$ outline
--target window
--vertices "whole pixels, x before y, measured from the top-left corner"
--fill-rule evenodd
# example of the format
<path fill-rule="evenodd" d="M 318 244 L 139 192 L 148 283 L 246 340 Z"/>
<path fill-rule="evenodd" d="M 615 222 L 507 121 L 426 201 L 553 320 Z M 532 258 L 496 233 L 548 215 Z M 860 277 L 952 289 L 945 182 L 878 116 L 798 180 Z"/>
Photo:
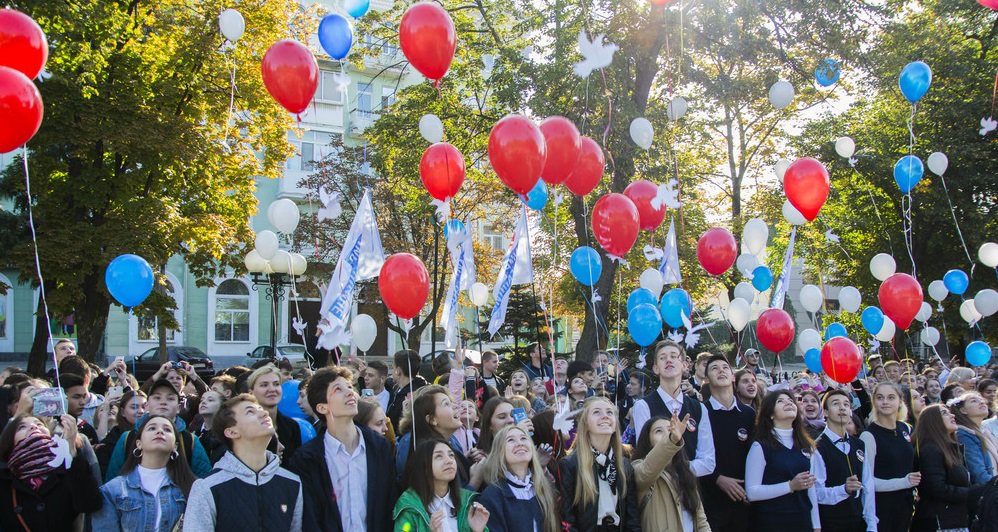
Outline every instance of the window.
<path fill-rule="evenodd" d="M 373 94 L 372 85 L 369 83 L 358 83 L 357 104 L 357 109 L 359 116 L 373 120 L 375 116 L 373 108 Z"/>
<path fill-rule="evenodd" d="M 9 334 L 8 331 L 8 321 L 6 316 L 6 312 L 8 303 L 8 298 L 10 298 L 10 289 L 9 287 L 7 293 L 0 294 L 0 339 L 7 339 Z"/>
<path fill-rule="evenodd" d="M 343 87 L 337 82 L 337 78 L 340 74 L 334 71 L 320 70 L 320 82 L 316 92 L 315 99 L 321 101 L 336 103 L 343 103 Z"/>
<path fill-rule="evenodd" d="M 137 339 L 140 341 L 158 341 L 158 324 L 158 318 L 150 316 L 137 317 Z M 166 340 L 169 344 L 175 341 L 176 330 L 170 329 L 166 331 Z M 171 297 L 175 297 L 175 291 L 172 282 L 166 280 L 166 291 Z"/>
<path fill-rule="evenodd" d="M 395 86 L 383 86 L 382 89 L 381 105 L 381 109 L 385 109 L 391 105 L 395 102 Z"/>
<path fill-rule="evenodd" d="M 332 133 L 317 131 L 306 131 L 299 139 L 294 132 L 289 132 L 289 141 L 295 146 L 297 154 L 291 157 L 287 160 L 286 167 L 289 170 L 302 171 L 313 171 L 316 165 L 325 155 L 329 153 L 329 148 L 332 138 Z"/>
<path fill-rule="evenodd" d="M 249 304 L 249 290 L 243 282 L 234 279 L 230 279 L 222 282 L 216 290 L 215 299 L 215 311 L 214 322 L 216 342 L 248 342 L 250 337 L 249 330 L 250 313 Z"/>
<path fill-rule="evenodd" d="M 487 223 L 482 225 L 482 239 L 494 249 L 501 250 L 505 249 L 503 234 L 496 228 L 494 224 Z"/>

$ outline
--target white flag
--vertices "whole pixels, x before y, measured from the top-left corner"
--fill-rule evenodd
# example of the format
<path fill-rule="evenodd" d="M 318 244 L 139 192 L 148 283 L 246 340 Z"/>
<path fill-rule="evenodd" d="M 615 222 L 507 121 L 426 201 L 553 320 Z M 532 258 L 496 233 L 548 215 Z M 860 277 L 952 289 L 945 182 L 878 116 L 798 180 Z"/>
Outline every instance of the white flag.
<path fill-rule="evenodd" d="M 797 227 L 793 226 L 783 264 L 783 268 L 774 291 L 770 307 L 782 309 L 784 305 L 786 293 L 789 286 L 789 279 L 792 266 L 792 261 Z"/>
<path fill-rule="evenodd" d="M 514 231 L 513 239 L 500 267 L 493 293 L 495 300 L 495 305 L 492 311 L 488 328 L 490 335 L 494 336 L 504 323 L 510 292 L 512 285 L 529 284 L 533 282 L 533 275 L 526 210 L 525 205 L 521 216 Z"/>
<path fill-rule="evenodd" d="M 678 285 L 682 283 L 678 253 L 677 243 L 674 220 L 670 217 L 670 226 L 665 245 L 663 249 L 663 255 L 659 270 L 663 277 L 663 282 L 667 284 Z"/>
<path fill-rule="evenodd" d="M 370 196 L 370 190 L 366 190 L 357 209 L 355 216 L 322 301 L 319 346 L 327 349 L 350 342 L 350 338 L 346 327 L 346 323 L 352 309 L 357 282 L 377 277 L 384 262 L 384 253 Z"/>
<path fill-rule="evenodd" d="M 448 235 L 448 248 L 451 252 L 453 267 L 453 274 L 444 301 L 440 326 L 445 330 L 445 346 L 450 347 L 455 347 L 457 332 L 456 312 L 458 308 L 459 294 L 462 289 L 469 289 L 475 281 L 475 268 L 473 248 L 470 232 L 467 228 L 470 224 L 470 216 L 464 231 L 451 230 Z"/>

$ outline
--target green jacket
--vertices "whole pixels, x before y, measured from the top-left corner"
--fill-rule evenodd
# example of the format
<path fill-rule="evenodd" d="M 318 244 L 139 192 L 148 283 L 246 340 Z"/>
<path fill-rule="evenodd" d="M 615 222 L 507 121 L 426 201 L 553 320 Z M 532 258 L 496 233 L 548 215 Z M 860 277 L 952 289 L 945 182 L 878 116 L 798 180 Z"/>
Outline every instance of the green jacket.
<path fill-rule="evenodd" d="M 430 517 L 425 507 L 419 497 L 412 489 L 408 489 L 399 498 L 394 508 L 393 514 L 395 526 L 395 532 L 430 532 Z M 471 530 L 467 519 L 468 511 L 478 494 L 469 490 L 461 489 L 460 499 L 461 505 L 457 512 L 458 532 L 466 532 Z M 484 532 L 488 532 L 487 526 Z"/>

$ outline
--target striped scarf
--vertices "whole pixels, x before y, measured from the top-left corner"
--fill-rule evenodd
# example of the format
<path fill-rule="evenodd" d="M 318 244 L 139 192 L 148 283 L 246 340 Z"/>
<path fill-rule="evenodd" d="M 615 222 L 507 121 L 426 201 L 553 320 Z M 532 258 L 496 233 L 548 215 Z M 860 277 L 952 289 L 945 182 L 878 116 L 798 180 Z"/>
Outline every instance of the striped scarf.
<path fill-rule="evenodd" d="M 7 464 L 14 477 L 27 483 L 36 491 L 41 485 L 45 476 L 55 468 L 48 463 L 54 459 L 55 455 L 52 449 L 56 444 L 49 435 L 41 433 L 34 433 L 23 439 L 15 445 L 10 454 Z"/>

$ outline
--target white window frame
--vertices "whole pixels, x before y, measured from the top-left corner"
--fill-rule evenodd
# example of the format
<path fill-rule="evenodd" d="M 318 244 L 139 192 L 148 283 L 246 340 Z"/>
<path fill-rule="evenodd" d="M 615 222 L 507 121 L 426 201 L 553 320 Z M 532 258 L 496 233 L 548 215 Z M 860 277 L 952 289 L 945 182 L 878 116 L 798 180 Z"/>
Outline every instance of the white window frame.
<path fill-rule="evenodd" d="M 357 82 L 357 103 L 356 108 L 358 116 L 374 121 L 377 117 L 377 111 L 373 108 L 374 100 L 374 87 L 373 83 L 361 83 Z M 368 105 L 366 109 L 361 107 L 362 95 L 366 95 L 368 101 Z M 366 88 L 366 90 L 362 90 L 362 88 Z"/>
<path fill-rule="evenodd" d="M 321 103 L 343 104 L 344 100 L 343 88 L 336 83 L 334 78 L 340 73 L 331 70 L 320 70 L 319 82 L 314 100 Z M 326 98 L 328 89 L 334 91 L 335 98 Z M 333 85 L 332 89 L 328 85 Z"/>
<path fill-rule="evenodd" d="M 295 147 L 296 154 L 288 159 L 284 167 L 287 172 L 296 172 L 301 174 L 314 171 L 315 167 L 329 152 L 329 145 L 333 137 L 338 134 L 337 132 L 321 130 L 308 130 L 303 132 L 300 139 L 293 131 L 288 133 L 289 142 Z M 309 145 L 312 155 L 306 164 L 304 149 L 304 145 Z M 319 138 L 320 134 L 324 138 Z M 324 137 L 328 135 L 328 139 Z"/>
<path fill-rule="evenodd" d="M 166 272 L 166 278 L 173 291 L 171 296 L 175 299 L 176 308 L 174 312 L 174 316 L 179 326 L 179 330 L 171 330 L 167 332 L 173 332 L 172 339 L 168 333 L 167 345 L 183 345 L 184 315 L 184 289 L 177 278 L 171 273 Z M 139 317 L 132 315 L 129 320 L 129 342 L 130 340 L 129 352 L 134 353 L 139 349 L 145 350 L 150 346 L 156 345 L 160 342 L 156 336 L 151 339 L 139 339 Z M 158 318 L 157 323 L 156 331 L 158 334 Z"/>
<path fill-rule="evenodd" d="M 499 230 L 495 224 L 483 221 L 481 227 L 481 236 L 482 240 L 490 245 L 493 249 L 500 250 L 506 250 L 506 236 Z M 496 241 L 498 241 L 498 246 L 496 245 Z"/>
<path fill-rule="evenodd" d="M 220 277 L 214 279 L 214 285 L 208 291 L 208 322 L 207 327 L 208 351 L 209 355 L 244 355 L 249 350 L 256 345 L 258 337 L 259 303 L 259 293 L 252 286 L 252 281 L 244 277 Z M 249 291 L 249 337 L 247 341 L 216 341 L 215 334 L 216 292 L 221 283 L 231 279 L 236 280 L 243 283 Z"/>

